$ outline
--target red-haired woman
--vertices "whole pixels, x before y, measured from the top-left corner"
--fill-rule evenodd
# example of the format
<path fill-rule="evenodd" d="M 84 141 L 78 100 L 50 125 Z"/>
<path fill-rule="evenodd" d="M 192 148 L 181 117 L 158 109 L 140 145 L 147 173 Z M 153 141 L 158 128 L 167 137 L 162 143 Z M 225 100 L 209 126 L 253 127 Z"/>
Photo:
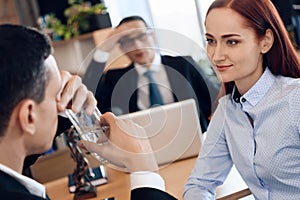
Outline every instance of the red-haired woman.
<path fill-rule="evenodd" d="M 299 199 L 300 193 L 300 64 L 295 50 L 290 41 L 286 30 L 277 11 L 270 0 L 217 0 L 212 3 L 207 13 L 205 22 L 207 43 L 207 54 L 219 77 L 224 84 L 227 93 L 219 101 L 218 107 L 213 116 L 207 132 L 207 137 L 201 151 L 195 167 L 185 187 L 184 199 L 215 199 L 215 189 L 224 182 L 231 168 L 234 164 L 256 199 Z"/>

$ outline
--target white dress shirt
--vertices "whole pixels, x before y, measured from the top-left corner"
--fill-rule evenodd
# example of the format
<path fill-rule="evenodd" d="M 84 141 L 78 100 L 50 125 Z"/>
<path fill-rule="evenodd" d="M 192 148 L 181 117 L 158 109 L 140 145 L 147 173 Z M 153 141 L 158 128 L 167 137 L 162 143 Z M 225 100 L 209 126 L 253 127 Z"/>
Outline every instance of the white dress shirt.
<path fill-rule="evenodd" d="M 150 107 L 149 94 L 149 88 L 148 86 L 149 82 L 148 78 L 144 76 L 144 73 L 148 70 L 154 71 L 153 72 L 153 78 L 158 87 L 163 100 L 164 104 L 166 104 L 174 102 L 173 94 L 171 89 L 170 84 L 165 68 L 161 62 L 161 58 L 159 54 L 157 53 L 156 53 L 153 61 L 149 69 L 144 66 L 140 65 L 136 63 L 134 65 L 139 77 L 138 76 L 138 81 L 137 85 L 138 89 L 138 103 L 137 101 L 138 106 L 141 110 L 146 109 Z"/>
<path fill-rule="evenodd" d="M 146 171 L 142 171 L 138 172 L 135 172 L 130 174 L 131 190 L 144 187 L 159 189 L 160 190 L 165 191 L 165 184 L 163 179 L 158 173 Z"/>
<path fill-rule="evenodd" d="M 31 194 L 44 198 L 46 198 L 46 191 L 45 186 L 32 179 L 20 174 L 17 172 L 1 164 L 0 165 L 0 170 L 13 177 L 14 178 L 27 188 Z"/>

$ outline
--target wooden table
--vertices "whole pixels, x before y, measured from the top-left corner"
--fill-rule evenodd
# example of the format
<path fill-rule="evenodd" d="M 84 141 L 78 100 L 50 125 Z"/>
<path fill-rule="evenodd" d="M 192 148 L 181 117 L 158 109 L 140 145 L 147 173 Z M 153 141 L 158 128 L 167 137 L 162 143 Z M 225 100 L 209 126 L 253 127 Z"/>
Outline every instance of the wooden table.
<path fill-rule="evenodd" d="M 166 191 L 174 196 L 179 199 L 182 199 L 182 194 L 184 189 L 184 185 L 194 166 L 197 157 L 192 158 L 176 162 L 161 168 L 159 174 L 164 178 L 166 186 Z M 97 197 L 90 200 L 95 199 L 99 200 L 110 197 L 115 197 L 116 200 L 130 200 L 130 179 L 129 174 L 122 172 L 106 167 L 107 175 L 109 179 L 109 183 L 97 187 Z M 73 200 L 73 194 L 69 193 L 67 185 L 67 177 L 52 181 L 45 184 L 46 186 L 47 192 L 51 199 L 56 200 Z M 237 199 L 236 195 L 246 195 L 251 193 L 248 191 L 241 191 L 241 192 L 234 194 L 235 196 L 228 198 L 231 199 Z M 240 188 L 242 190 L 245 188 Z M 233 193 L 237 191 L 232 191 Z"/>

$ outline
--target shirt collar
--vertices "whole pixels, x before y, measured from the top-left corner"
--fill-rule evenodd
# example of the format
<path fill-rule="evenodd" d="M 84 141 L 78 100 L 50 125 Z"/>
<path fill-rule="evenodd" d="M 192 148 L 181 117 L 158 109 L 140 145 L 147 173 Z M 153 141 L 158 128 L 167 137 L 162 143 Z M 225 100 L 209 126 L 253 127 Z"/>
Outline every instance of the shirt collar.
<path fill-rule="evenodd" d="M 32 179 L 20 174 L 17 172 L 1 164 L 0 165 L 0 170 L 4 172 L 14 178 L 27 188 L 31 194 L 41 197 L 46 198 L 46 191 L 45 186 Z"/>
<path fill-rule="evenodd" d="M 149 70 L 151 70 L 155 72 L 159 72 L 161 69 L 161 58 L 159 54 L 157 53 L 155 53 L 153 62 L 151 64 Z M 135 70 L 136 68 L 138 74 L 141 76 L 145 73 L 148 69 L 142 65 L 135 63 L 134 62 Z"/>
<path fill-rule="evenodd" d="M 232 98 L 235 102 L 239 103 L 240 101 L 240 99 L 244 99 L 250 104 L 253 106 L 255 106 L 265 95 L 271 87 L 275 80 L 275 75 L 272 74 L 268 68 L 266 68 L 263 74 L 257 82 L 242 96 L 241 96 L 235 86 L 232 94 Z"/>

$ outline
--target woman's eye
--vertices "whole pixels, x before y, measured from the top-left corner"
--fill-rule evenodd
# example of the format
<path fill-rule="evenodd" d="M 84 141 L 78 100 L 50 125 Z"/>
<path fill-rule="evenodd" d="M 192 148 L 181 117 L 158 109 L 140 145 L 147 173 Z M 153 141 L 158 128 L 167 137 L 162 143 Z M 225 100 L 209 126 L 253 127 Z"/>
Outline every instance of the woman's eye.
<path fill-rule="evenodd" d="M 229 40 L 228 39 L 227 44 L 234 45 L 238 44 L 239 42 L 236 40 Z"/>
<path fill-rule="evenodd" d="M 213 44 L 214 42 L 214 40 L 209 38 L 206 38 L 206 42 L 209 44 Z"/>

